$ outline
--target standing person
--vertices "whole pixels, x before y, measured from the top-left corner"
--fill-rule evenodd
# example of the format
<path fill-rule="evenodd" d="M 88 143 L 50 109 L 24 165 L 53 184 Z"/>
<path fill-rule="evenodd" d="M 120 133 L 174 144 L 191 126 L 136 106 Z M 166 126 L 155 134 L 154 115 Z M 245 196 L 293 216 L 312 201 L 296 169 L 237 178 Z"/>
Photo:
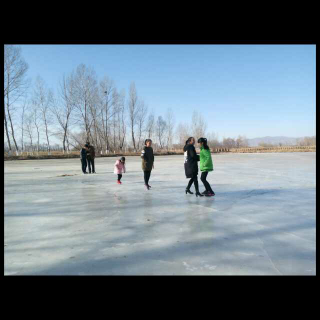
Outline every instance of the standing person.
<path fill-rule="evenodd" d="M 215 194 L 212 189 L 210 185 L 206 179 L 208 174 L 208 172 L 213 171 L 213 164 L 210 149 L 207 144 L 207 139 L 205 138 L 201 138 L 197 140 L 200 145 L 200 163 L 201 179 L 206 189 L 202 194 L 206 196 L 214 196 Z"/>
<path fill-rule="evenodd" d="M 94 146 L 90 145 L 90 142 L 87 143 L 88 147 L 87 158 L 88 163 L 89 173 L 91 173 L 91 164 L 92 166 L 92 173 L 96 173 L 95 170 L 95 166 L 94 162 L 95 156 L 95 151 Z"/>
<path fill-rule="evenodd" d="M 146 187 L 148 191 L 151 187 L 148 182 L 149 182 L 150 177 L 152 169 L 154 169 L 154 159 L 153 148 L 151 147 L 152 143 L 152 140 L 150 139 L 146 139 L 145 142 L 145 146 L 142 151 L 141 155 L 142 161 L 142 170 L 144 171 L 144 175 L 145 187 Z"/>
<path fill-rule="evenodd" d="M 122 173 L 126 173 L 125 161 L 125 157 L 121 157 L 120 159 L 116 161 L 114 168 L 114 173 L 118 175 L 117 183 L 120 184 L 122 184 L 122 182 L 120 181 L 122 177 Z"/>
<path fill-rule="evenodd" d="M 84 174 L 87 174 L 86 170 L 87 168 L 87 144 L 85 145 L 81 148 L 80 154 L 80 158 L 82 166 L 82 170 Z"/>
<path fill-rule="evenodd" d="M 183 150 L 184 150 L 184 163 L 186 178 L 190 178 L 188 185 L 186 189 L 186 193 L 193 194 L 190 190 L 190 188 L 194 182 L 194 184 L 196 192 L 196 196 L 204 196 L 199 192 L 198 179 L 197 177 L 198 173 L 198 163 L 197 163 L 200 159 L 199 155 L 196 154 L 196 151 L 194 146 L 195 142 L 195 140 L 193 137 L 189 137 Z"/>

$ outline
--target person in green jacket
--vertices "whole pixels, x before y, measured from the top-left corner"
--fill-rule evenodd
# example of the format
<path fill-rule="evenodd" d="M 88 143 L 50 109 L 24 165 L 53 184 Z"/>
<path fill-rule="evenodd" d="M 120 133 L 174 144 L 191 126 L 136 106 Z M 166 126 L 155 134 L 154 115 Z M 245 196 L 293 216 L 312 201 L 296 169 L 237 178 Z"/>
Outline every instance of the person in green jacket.
<path fill-rule="evenodd" d="M 215 194 L 212 189 L 210 185 L 206 179 L 208 174 L 208 172 L 213 171 L 213 164 L 210 149 L 207 144 L 207 139 L 205 138 L 201 138 L 197 140 L 200 145 L 200 163 L 201 179 L 206 189 L 202 194 L 206 196 L 214 196 Z"/>

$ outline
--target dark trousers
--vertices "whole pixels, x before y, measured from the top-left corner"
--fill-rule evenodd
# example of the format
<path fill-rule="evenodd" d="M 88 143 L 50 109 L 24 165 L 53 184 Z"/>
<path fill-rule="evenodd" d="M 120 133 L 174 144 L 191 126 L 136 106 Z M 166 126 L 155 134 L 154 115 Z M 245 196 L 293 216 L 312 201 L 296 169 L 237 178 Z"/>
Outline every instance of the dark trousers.
<path fill-rule="evenodd" d="M 94 159 L 90 157 L 91 158 L 87 158 L 88 163 L 89 173 L 91 173 L 91 164 L 92 166 L 92 172 L 95 173 L 95 170 Z"/>
<path fill-rule="evenodd" d="M 188 191 L 194 182 L 194 184 L 196 192 L 199 192 L 198 178 L 197 175 L 194 175 L 189 181 L 187 188 Z"/>
<path fill-rule="evenodd" d="M 81 160 L 82 168 L 83 173 L 85 173 L 87 168 L 87 161 L 84 157 L 84 159 L 79 159 Z"/>
<path fill-rule="evenodd" d="M 122 177 L 122 174 L 118 174 L 118 181 L 120 181 Z"/>
<path fill-rule="evenodd" d="M 144 180 L 146 185 L 148 185 L 149 179 L 150 179 L 151 171 L 144 171 Z"/>
<path fill-rule="evenodd" d="M 208 174 L 208 172 L 202 172 L 201 176 L 201 180 L 203 183 L 205 187 L 206 191 L 208 191 L 212 193 L 213 193 L 213 191 L 210 185 L 206 179 Z"/>

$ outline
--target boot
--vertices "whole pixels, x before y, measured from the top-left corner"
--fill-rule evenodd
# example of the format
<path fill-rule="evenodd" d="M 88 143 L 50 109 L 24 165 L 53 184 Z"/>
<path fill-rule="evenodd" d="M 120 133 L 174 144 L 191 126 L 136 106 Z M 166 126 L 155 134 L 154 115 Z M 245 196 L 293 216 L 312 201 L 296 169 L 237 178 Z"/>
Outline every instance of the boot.
<path fill-rule="evenodd" d="M 199 191 L 198 181 L 196 180 L 195 179 L 194 183 L 196 191 L 196 196 L 199 197 L 197 196 L 203 197 L 203 196 Z"/>
<path fill-rule="evenodd" d="M 189 190 L 191 189 L 187 189 L 185 190 L 186 194 L 189 193 L 189 194 L 193 194 L 194 193 Z"/>

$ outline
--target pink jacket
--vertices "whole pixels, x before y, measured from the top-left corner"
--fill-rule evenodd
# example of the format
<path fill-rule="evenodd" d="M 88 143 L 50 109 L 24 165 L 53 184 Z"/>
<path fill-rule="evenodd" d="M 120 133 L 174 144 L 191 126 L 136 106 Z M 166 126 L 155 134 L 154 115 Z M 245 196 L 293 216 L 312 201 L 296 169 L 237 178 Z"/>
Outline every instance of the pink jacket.
<path fill-rule="evenodd" d="M 123 163 L 119 160 L 117 160 L 114 167 L 114 174 L 121 174 L 126 172 L 125 164 Z"/>

